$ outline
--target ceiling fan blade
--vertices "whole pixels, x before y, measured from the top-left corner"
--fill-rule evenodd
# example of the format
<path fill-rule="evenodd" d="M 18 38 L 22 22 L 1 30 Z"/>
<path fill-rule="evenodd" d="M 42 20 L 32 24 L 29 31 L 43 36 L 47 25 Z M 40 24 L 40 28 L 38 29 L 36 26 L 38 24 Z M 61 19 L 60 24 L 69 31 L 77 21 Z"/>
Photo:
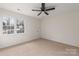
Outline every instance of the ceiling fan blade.
<path fill-rule="evenodd" d="M 40 10 L 31 10 L 34 11 L 42 11 Z"/>
<path fill-rule="evenodd" d="M 43 12 L 47 15 L 50 15 L 45 11 Z"/>
<path fill-rule="evenodd" d="M 55 10 L 55 8 L 48 8 L 50 9 L 46 9 L 46 11 Z"/>
<path fill-rule="evenodd" d="M 42 3 L 42 9 L 45 9 L 45 3 Z"/>
<path fill-rule="evenodd" d="M 38 17 L 42 12 L 42 11 L 37 15 Z"/>

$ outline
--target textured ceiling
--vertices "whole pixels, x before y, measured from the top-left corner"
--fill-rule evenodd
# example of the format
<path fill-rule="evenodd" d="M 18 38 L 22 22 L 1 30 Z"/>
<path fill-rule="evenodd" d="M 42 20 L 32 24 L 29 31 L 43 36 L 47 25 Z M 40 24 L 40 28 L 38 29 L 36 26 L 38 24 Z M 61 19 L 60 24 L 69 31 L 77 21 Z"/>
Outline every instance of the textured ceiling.
<path fill-rule="evenodd" d="M 39 16 L 36 15 L 40 12 L 32 11 L 32 9 L 39 9 L 41 7 L 41 3 L 0 3 L 0 8 L 8 9 L 9 10 L 20 13 L 26 15 L 39 18 L 46 16 L 48 16 L 43 13 Z M 46 8 L 50 8 L 54 6 L 57 8 L 53 11 L 48 11 L 49 15 L 50 13 L 49 17 L 51 15 L 52 16 L 54 12 L 58 14 L 63 13 L 74 11 L 72 12 L 77 11 L 79 11 L 79 4 L 77 3 L 69 3 L 71 4 L 67 3 L 46 3 Z M 18 9 L 18 10 L 17 11 L 17 9 Z M 20 10 L 19 11 L 19 9 L 20 9 Z"/>

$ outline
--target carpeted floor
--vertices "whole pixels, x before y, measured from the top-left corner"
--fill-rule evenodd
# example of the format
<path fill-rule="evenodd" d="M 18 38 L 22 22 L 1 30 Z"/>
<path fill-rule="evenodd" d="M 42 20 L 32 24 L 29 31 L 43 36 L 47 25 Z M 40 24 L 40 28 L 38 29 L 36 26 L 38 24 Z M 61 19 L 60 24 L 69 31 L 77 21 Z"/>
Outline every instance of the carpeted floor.
<path fill-rule="evenodd" d="M 36 39 L 38 40 L 34 40 L 20 45 L 17 45 L 15 46 L 2 49 L 0 49 L 0 55 L 5 56 L 59 56 L 57 55 L 61 56 L 59 55 L 64 56 L 70 56 L 75 55 L 73 56 L 78 55 L 79 55 L 79 48 L 67 45 L 59 43 L 52 41 L 44 39 Z"/>

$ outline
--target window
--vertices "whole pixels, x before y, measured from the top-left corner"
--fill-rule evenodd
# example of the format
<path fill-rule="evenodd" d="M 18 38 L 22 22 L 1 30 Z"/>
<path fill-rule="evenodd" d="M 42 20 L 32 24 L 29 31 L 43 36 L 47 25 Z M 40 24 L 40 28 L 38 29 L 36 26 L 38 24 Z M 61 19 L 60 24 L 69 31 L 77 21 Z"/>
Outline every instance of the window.
<path fill-rule="evenodd" d="M 19 18 L 19 20 L 14 17 L 3 17 L 3 33 L 5 34 L 9 34 L 20 33 L 24 33 L 24 24 L 23 20 L 20 20 Z"/>

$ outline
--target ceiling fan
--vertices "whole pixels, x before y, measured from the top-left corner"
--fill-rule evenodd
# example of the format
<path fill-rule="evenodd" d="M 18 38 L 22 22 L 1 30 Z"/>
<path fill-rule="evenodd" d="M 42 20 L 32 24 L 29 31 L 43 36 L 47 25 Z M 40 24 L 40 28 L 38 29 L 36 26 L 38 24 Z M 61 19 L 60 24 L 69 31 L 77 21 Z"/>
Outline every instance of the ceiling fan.
<path fill-rule="evenodd" d="M 43 11 L 46 15 L 50 15 L 46 12 L 52 10 L 55 10 L 55 7 L 47 9 L 45 6 L 45 3 L 41 3 L 41 7 L 40 10 L 34 10 L 34 9 L 31 11 L 40 11 L 40 13 L 36 16 L 39 16 Z"/>

